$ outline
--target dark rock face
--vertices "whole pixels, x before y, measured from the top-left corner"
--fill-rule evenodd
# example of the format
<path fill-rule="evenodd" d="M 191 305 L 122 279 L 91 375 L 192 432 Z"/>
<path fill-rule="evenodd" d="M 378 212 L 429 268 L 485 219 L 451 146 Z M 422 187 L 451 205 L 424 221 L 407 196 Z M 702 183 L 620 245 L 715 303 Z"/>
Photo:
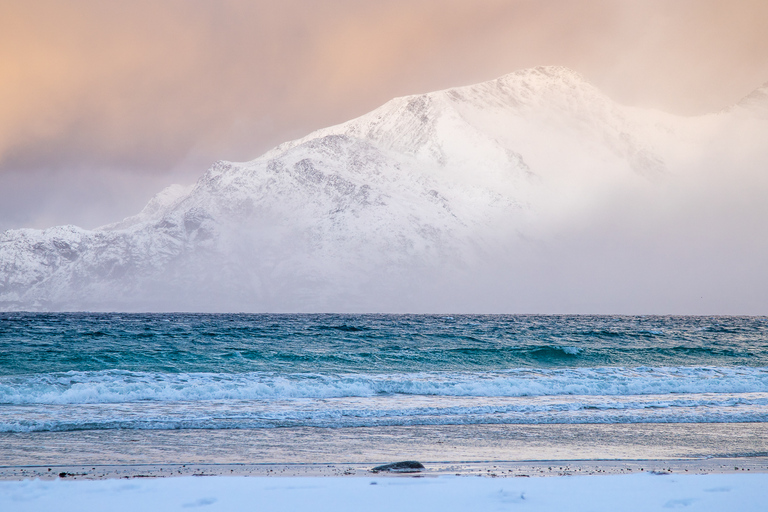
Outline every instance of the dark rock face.
<path fill-rule="evenodd" d="M 405 473 L 414 473 L 419 472 L 425 468 L 419 461 L 402 461 L 399 462 L 382 465 L 372 468 L 370 471 L 374 473 L 382 472 Z"/>

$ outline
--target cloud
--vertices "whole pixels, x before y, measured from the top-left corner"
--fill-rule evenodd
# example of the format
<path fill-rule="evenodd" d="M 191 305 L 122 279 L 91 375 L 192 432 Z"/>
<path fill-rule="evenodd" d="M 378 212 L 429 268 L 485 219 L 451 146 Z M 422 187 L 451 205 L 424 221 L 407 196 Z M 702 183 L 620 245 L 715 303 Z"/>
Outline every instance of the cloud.
<path fill-rule="evenodd" d="M 392 97 L 481 81 L 521 68 L 544 64 L 562 64 L 576 69 L 618 101 L 685 113 L 722 109 L 768 78 L 768 4 L 758 1 L 719 2 L 712 0 L 533 1 L 398 0 L 387 2 L 349 0 L 265 2 L 187 0 L 112 2 L 76 0 L 66 3 L 47 1 L 5 3 L 0 9 L 0 188 L 8 189 L 23 178 L 29 185 L 19 191 L 33 194 L 35 183 L 60 183 L 61 207 L 58 214 L 43 218 L 33 195 L 13 210 L 0 209 L 0 228 L 26 225 L 23 219 L 44 218 L 57 223 L 82 219 L 66 213 L 88 197 L 88 186 L 93 197 L 116 196 L 120 191 L 147 199 L 156 185 L 179 177 L 190 181 L 215 159 L 248 160 L 281 142 L 369 111 Z M 123 208 L 106 208 L 110 200 L 96 201 L 85 221 L 95 226 L 134 212 Z M 75 179 L 78 188 L 57 177 L 90 174 L 94 179 Z M 109 176 L 119 176 L 120 187 L 108 186 Z"/>

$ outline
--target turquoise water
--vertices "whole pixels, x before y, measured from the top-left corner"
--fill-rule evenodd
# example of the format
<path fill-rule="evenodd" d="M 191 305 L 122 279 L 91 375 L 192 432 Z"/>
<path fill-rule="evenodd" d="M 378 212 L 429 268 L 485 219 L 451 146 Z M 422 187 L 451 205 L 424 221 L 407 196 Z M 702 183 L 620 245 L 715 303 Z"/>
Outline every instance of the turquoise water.
<path fill-rule="evenodd" d="M 768 421 L 768 317 L 682 317 L 346 315 L 51 314 L 0 313 L 0 432 L 136 429 L 241 429 L 245 428 L 568 423 L 695 423 Z"/>

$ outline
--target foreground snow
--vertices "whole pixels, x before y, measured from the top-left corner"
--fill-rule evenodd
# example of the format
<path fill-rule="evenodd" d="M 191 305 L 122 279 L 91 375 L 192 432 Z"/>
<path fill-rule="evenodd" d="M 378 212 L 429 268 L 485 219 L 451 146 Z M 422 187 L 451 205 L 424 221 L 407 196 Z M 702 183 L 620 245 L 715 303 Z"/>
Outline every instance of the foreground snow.
<path fill-rule="evenodd" d="M 768 474 L 756 474 L 682 475 L 635 475 L 501 479 L 468 477 L 411 478 L 309 478 L 187 477 L 140 480 L 65 481 L 61 480 L 0 482 L 0 510 L 17 512 L 52 510 L 59 512 L 181 510 L 192 508 L 214 511 L 237 511 L 241 510 L 278 511 L 304 510 L 341 512 L 346 511 L 474 511 L 511 510 L 548 511 L 644 511 L 683 508 L 696 511 L 765 511 L 768 482 Z"/>

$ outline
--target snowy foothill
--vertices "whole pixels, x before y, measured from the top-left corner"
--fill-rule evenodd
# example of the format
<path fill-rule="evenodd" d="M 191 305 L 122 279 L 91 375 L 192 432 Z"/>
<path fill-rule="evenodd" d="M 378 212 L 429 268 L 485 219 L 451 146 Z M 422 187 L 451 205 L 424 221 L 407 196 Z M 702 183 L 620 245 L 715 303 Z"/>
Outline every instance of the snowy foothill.
<path fill-rule="evenodd" d="M 188 477 L 147 479 L 79 481 L 65 480 L 0 481 L 0 510 L 18 512 L 53 510 L 58 512 L 121 511 L 168 511 L 196 509 L 210 511 L 310 511 L 315 512 L 374 511 L 484 511 L 507 510 L 550 511 L 647 511 L 674 509 L 698 511 L 764 511 L 767 496 L 768 474 L 671 475 L 673 474 L 647 474 L 525 478 L 494 478 L 447 476 L 424 478 L 400 477 L 309 477 Z"/>

